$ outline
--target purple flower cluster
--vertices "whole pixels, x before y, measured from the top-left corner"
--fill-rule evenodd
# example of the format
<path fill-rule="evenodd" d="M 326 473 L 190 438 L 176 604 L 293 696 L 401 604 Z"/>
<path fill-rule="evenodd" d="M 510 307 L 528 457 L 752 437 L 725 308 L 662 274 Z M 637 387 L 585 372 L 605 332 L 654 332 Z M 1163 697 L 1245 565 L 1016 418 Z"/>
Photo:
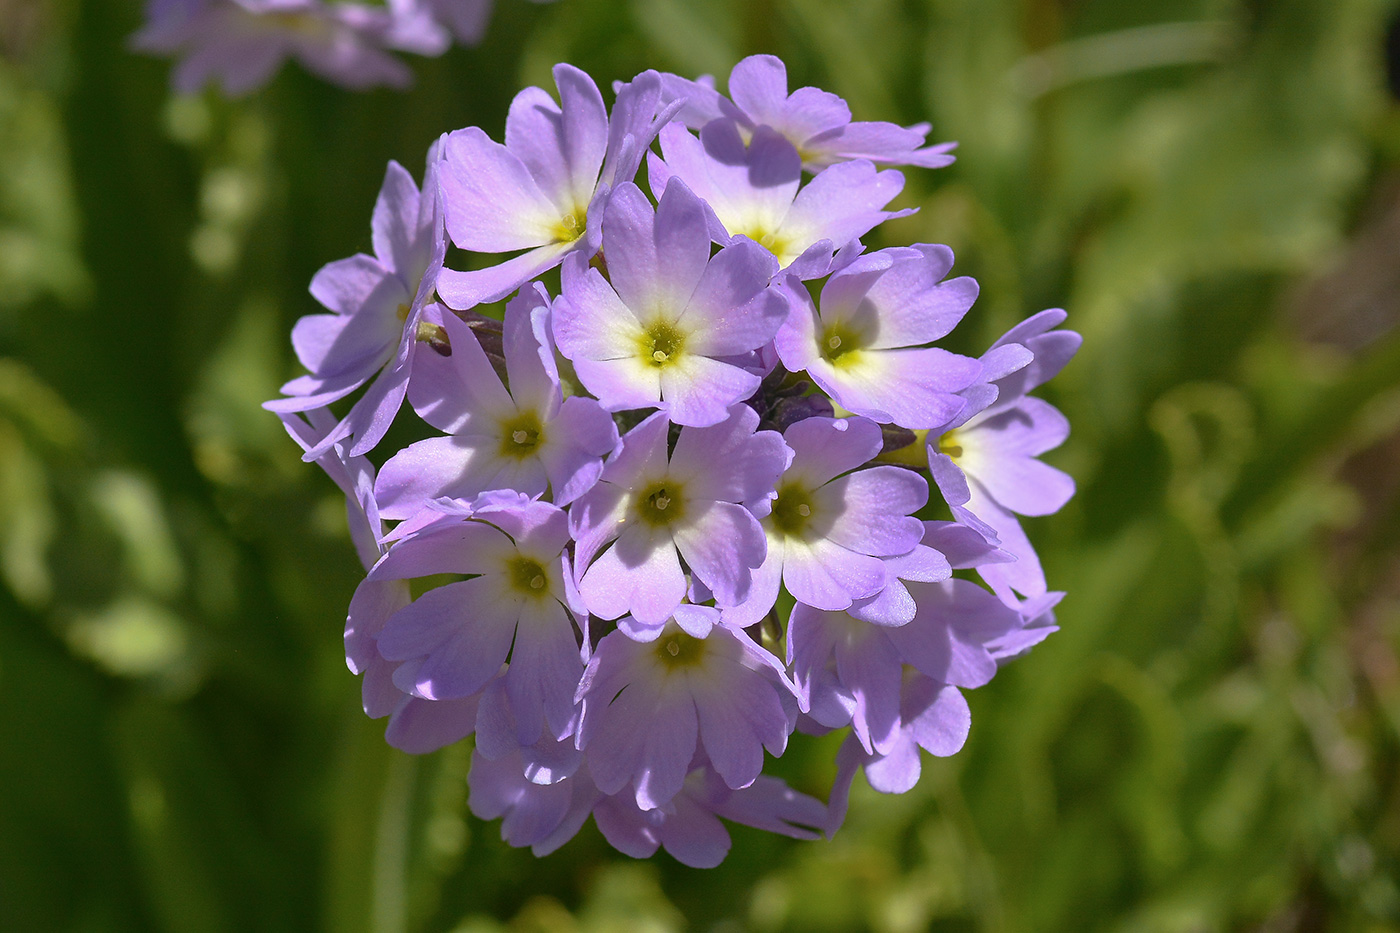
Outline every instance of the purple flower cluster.
<path fill-rule="evenodd" d="M 181 93 L 191 93 L 216 80 L 228 96 L 239 96 L 266 84 L 288 58 L 294 58 L 309 71 L 326 80 L 356 91 L 382 85 L 403 89 L 413 82 L 410 70 L 390 52 L 399 51 L 428 56 L 442 55 L 454 39 L 465 45 L 475 45 L 483 37 L 493 0 L 387 0 L 386 5 L 320 0 L 147 0 L 145 25 L 131 39 L 134 49 L 181 59 L 172 74 L 172 86 Z"/>
<path fill-rule="evenodd" d="M 904 177 L 884 164 L 946 165 L 948 146 L 924 147 L 925 128 L 853 122 L 843 100 L 810 87 L 789 94 L 782 62 L 760 55 L 735 66 L 727 99 L 708 86 L 648 71 L 617 87 L 611 110 L 589 76 L 565 64 L 554 68 L 559 97 L 531 87 L 513 101 L 502 144 L 475 127 L 447 134 L 430 149 L 423 188 L 392 162 L 372 218 L 373 251 L 326 265 L 310 287 L 327 311 L 298 321 L 292 343 L 307 372 L 268 405 L 347 493 L 353 531 L 368 573 L 350 603 L 345 644 L 370 717 L 388 716 L 387 740 L 408 752 L 426 752 L 475 733 L 470 806 L 482 818 L 501 817 L 504 839 L 545 854 L 571 838 L 589 816 L 617 849 L 642 858 L 663 847 L 686 865 L 715 866 L 728 850 L 726 819 L 805 839 L 836 831 L 856 771 L 882 792 L 905 792 L 919 779 L 920 748 L 945 757 L 962 747 L 971 721 L 962 690 L 987 684 L 1000 664 L 1053 632 L 1056 601 L 1016 516 L 1054 513 L 1073 493 L 1072 479 L 1036 458 L 1066 439 L 1066 419 L 1029 392 L 1061 370 L 1080 344 L 1057 309 L 1032 316 L 975 359 L 936 347 L 975 302 L 977 283 L 950 275 L 952 251 L 933 244 L 865 252 L 861 238 L 890 216 Z M 794 736 L 849 729 L 828 804 L 762 773 Z M 368 459 L 405 399 L 438 435 L 407 445 L 374 467 Z M 472 256 L 462 271 L 442 267 L 448 241 Z M 932 487 L 946 504 L 945 520 L 924 520 Z M 481 311 L 507 298 L 499 319 Z"/>

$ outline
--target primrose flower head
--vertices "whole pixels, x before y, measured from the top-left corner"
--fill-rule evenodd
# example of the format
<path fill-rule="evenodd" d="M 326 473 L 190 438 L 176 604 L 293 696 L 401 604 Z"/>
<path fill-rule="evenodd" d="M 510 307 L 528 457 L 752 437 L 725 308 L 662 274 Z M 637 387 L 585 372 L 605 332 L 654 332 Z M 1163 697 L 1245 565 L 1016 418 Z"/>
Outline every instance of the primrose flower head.
<path fill-rule="evenodd" d="M 924 147 L 928 125 L 904 128 L 887 122 L 853 122 L 850 109 L 841 97 L 814 87 L 803 87 L 789 94 L 786 67 L 779 58 L 769 55 L 751 55 L 735 65 L 728 79 L 728 99 L 711 86 L 668 74 L 663 75 L 664 95 L 686 102 L 678 117 L 695 130 L 716 119 L 732 121 L 742 133 L 752 135 L 758 127 L 766 127 L 784 137 L 796 148 L 804 168 L 816 172 L 845 160 L 864 159 L 874 162 L 936 168 L 950 165 L 955 159 L 950 153 L 955 143 Z"/>
<path fill-rule="evenodd" d="M 923 147 L 924 130 L 853 121 L 844 101 L 811 87 L 790 93 L 781 61 L 758 55 L 735 66 L 726 99 L 701 84 L 646 72 L 620 85 L 610 113 L 592 79 L 567 64 L 554 68 L 559 98 L 533 87 L 511 105 L 503 144 L 473 126 L 449 134 L 432 150 L 422 191 L 392 164 L 373 215 L 374 252 L 327 265 L 312 283 L 327 312 L 298 322 L 292 344 L 308 373 L 288 383 L 276 409 L 299 444 L 344 490 L 355 540 L 368 572 L 350 601 L 344 644 L 368 714 L 388 717 L 387 740 L 408 752 L 426 752 L 474 733 L 469 805 L 480 818 L 501 819 L 503 839 L 543 855 L 566 843 L 591 818 L 612 846 L 639 859 L 664 848 L 687 866 L 718 865 L 732 845 L 723 820 L 804 839 L 839 827 L 858 772 L 879 792 L 904 793 L 919 780 L 921 754 L 953 755 L 969 734 L 966 692 L 1055 631 L 1058 601 L 1016 516 L 1049 514 L 1073 493 L 1072 479 L 1039 459 L 1068 436 L 1064 416 L 1029 393 L 1064 367 L 1079 344 L 1058 310 L 1030 317 L 974 360 L 936 347 L 973 307 L 977 283 L 950 275 L 952 251 L 931 243 L 866 252 L 862 239 L 890 216 L 904 177 L 874 164 L 946 165 L 946 147 Z M 801 733 L 848 729 L 827 801 L 798 793 L 763 771 Z M 405 395 L 425 425 L 392 436 L 423 437 L 373 463 L 363 455 L 386 435 Z M 469 255 L 463 272 L 441 269 L 448 238 Z M 951 514 L 925 513 L 934 487 Z M 558 296 L 537 278 L 558 266 Z M 636 183 L 645 156 L 650 193 Z"/>

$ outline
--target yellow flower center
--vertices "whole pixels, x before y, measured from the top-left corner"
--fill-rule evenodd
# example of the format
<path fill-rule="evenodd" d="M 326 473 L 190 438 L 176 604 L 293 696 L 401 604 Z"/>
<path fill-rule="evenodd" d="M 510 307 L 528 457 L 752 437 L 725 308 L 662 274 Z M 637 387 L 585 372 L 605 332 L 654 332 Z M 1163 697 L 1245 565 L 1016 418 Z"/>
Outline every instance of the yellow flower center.
<path fill-rule="evenodd" d="M 674 364 L 685 351 L 686 335 L 670 321 L 657 320 L 643 330 L 638 339 L 638 354 L 644 363 L 659 369 Z"/>
<path fill-rule="evenodd" d="M 686 501 L 679 487 L 674 482 L 662 481 L 647 487 L 635 500 L 634 511 L 640 520 L 654 527 L 666 526 L 683 519 L 686 508 Z"/>
<path fill-rule="evenodd" d="M 521 412 L 512 419 L 501 423 L 499 456 L 521 459 L 534 455 L 544 441 L 543 430 L 537 413 L 533 409 Z"/>
<path fill-rule="evenodd" d="M 706 650 L 706 644 L 704 640 L 696 638 L 682 631 L 672 631 L 664 634 L 657 640 L 655 654 L 665 668 L 671 670 L 695 666 L 703 661 Z"/>
<path fill-rule="evenodd" d="M 800 537 L 808 529 L 813 513 L 811 502 L 810 491 L 796 483 L 789 483 L 779 487 L 771 512 L 771 522 L 773 527 L 787 537 Z"/>
<path fill-rule="evenodd" d="M 549 595 L 548 577 L 544 567 L 533 559 L 521 556 L 517 556 L 508 560 L 506 573 L 511 589 L 522 595 L 537 598 Z"/>

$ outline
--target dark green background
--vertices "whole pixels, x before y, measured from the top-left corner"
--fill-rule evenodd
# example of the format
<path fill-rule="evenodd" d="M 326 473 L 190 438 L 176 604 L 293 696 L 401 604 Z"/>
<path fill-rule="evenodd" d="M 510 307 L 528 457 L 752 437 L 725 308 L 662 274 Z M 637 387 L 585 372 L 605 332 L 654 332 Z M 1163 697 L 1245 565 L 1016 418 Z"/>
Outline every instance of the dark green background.
<path fill-rule="evenodd" d="M 140 9 L 134 0 L 2 0 L 0 25 L 0 931 L 440 930 L 1373 931 L 1400 930 L 1400 291 L 1400 113 L 1385 86 L 1385 36 L 1394 2 L 1330 0 L 563 0 L 549 7 L 502 0 L 484 46 L 416 60 L 412 92 L 343 93 L 289 66 L 269 88 L 240 101 L 168 95 L 168 63 L 127 52 Z M 511 95 L 567 59 L 607 84 L 647 67 L 724 77 L 737 58 L 759 50 L 783 55 L 793 81 L 841 93 L 859 118 L 933 122 L 933 138 L 960 140 L 959 163 L 939 172 L 912 170 L 898 205 L 922 210 L 881 229 L 874 245 L 945 241 L 984 289 L 955 346 L 974 353 L 1013 322 L 1046 306 L 1066 307 L 1085 349 L 1045 393 L 1071 416 L 1075 435 L 1048 459 L 1078 477 L 1081 493 L 1060 515 L 1027 523 L 1063 602 L 1060 633 L 971 695 L 973 735 L 958 757 L 926 762 L 916 791 L 886 798 L 858 783 L 847 825 L 833 842 L 799 843 L 739 828 L 727 863 L 708 873 L 618 856 L 590 826 L 560 853 L 539 861 L 465 813 L 466 746 L 414 759 L 386 747 L 342 661 L 341 624 L 358 574 L 338 495 L 258 405 L 296 371 L 287 336 L 293 320 L 316 309 L 305 287 L 320 264 L 369 247 L 369 212 L 389 158 L 418 174 L 430 140 L 469 123 L 499 135 Z M 824 796 L 833 772 L 830 740 L 799 741 L 778 767 L 796 786 Z"/>

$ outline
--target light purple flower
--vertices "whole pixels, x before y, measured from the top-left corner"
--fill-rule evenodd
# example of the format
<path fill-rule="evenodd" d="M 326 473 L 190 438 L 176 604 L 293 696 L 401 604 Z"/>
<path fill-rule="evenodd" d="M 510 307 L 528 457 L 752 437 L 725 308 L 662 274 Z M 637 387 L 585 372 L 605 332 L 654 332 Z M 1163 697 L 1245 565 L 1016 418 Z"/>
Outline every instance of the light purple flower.
<path fill-rule="evenodd" d="M 288 58 L 295 58 L 310 71 L 334 83 L 357 90 L 380 85 L 402 88 L 412 83 L 412 71 L 384 50 L 388 48 L 437 56 L 447 47 L 447 35 L 429 17 L 406 15 L 357 3 L 327 3 L 316 0 L 158 0 L 147 5 L 147 23 L 130 41 L 137 50 L 182 57 L 172 76 L 172 84 L 180 93 L 192 93 L 216 79 L 228 96 L 238 96 L 264 85 Z"/>
<path fill-rule="evenodd" d="M 945 246 L 921 245 L 911 248 L 895 248 L 864 255 L 831 276 L 822 288 L 820 305 L 814 305 L 805 287 L 785 287 L 793 309 L 774 343 L 785 368 L 795 372 L 806 371 L 843 409 L 880 421 L 912 429 L 926 429 L 945 424 L 962 410 L 966 402 L 958 393 L 973 383 L 982 370 L 978 361 L 926 345 L 948 334 L 977 298 L 977 284 L 967 276 L 942 281 L 952 265 L 952 252 Z"/>
<path fill-rule="evenodd" d="M 682 863 L 693 868 L 710 868 L 719 865 L 730 850 L 730 838 L 719 818 L 799 839 L 815 839 L 827 821 L 827 808 L 818 800 L 795 791 L 778 778 L 760 776 L 752 785 L 739 789 L 730 788 L 711 767 L 701 767 L 690 772 L 681 789 L 666 806 L 641 810 L 629 792 L 602 798 L 594 805 L 593 819 L 604 836 L 616 849 L 635 858 L 649 858 L 661 847 Z"/>
<path fill-rule="evenodd" d="M 534 784 L 554 784 L 573 776 L 583 764 L 583 755 L 575 746 L 573 738 L 577 710 L 564 738 L 557 738 L 546 731 L 532 742 L 522 743 L 520 721 L 516 716 L 503 677 L 489 681 L 480 694 L 476 726 L 475 750 L 492 761 L 508 756 L 518 764 L 524 777 Z M 592 655 L 585 638 L 585 647 L 581 654 Z"/>
<path fill-rule="evenodd" d="M 305 456 L 310 461 L 322 455 L 334 444 L 353 436 L 350 454 L 358 457 L 374 447 L 384 435 L 402 403 L 420 339 L 420 325 L 431 327 L 431 313 L 424 319 L 446 249 L 435 177 L 440 143 L 435 143 L 430 150 L 421 193 L 405 169 L 391 161 L 374 210 L 371 227 L 375 256 L 360 254 L 324 266 L 311 281 L 311 294 L 333 314 L 306 315 L 294 326 L 292 342 L 299 359 L 311 373 L 286 383 L 281 389 L 288 397 L 266 402 L 263 407 L 275 412 L 304 411 L 325 406 L 374 379 L 369 388 L 334 429 Z"/>
<path fill-rule="evenodd" d="M 389 0 L 390 8 L 408 15 L 421 11 L 425 12 L 449 30 L 460 44 L 470 46 L 478 44 L 484 37 L 494 4 L 493 0 Z M 552 0 L 532 0 L 537 3 L 552 2 Z"/>
<path fill-rule="evenodd" d="M 876 626 L 841 612 L 820 611 L 798 603 L 788 625 L 788 659 L 800 697 L 808 704 L 811 716 L 824 726 L 837 727 L 849 722 L 862 745 L 868 752 L 888 752 L 897 736 L 901 721 L 899 706 L 904 664 L 943 684 L 971 688 L 990 682 L 998 667 L 990 645 L 1023 627 L 1022 615 L 976 584 L 956 578 L 935 584 L 914 583 L 909 587 L 916 604 L 915 618 L 901 627 Z"/>
<path fill-rule="evenodd" d="M 980 568 L 983 578 L 1008 602 L 1014 602 L 1013 592 L 1034 598 L 1046 594 L 1046 584 L 1039 560 L 1015 515 L 1047 515 L 1058 511 L 1076 491 L 1072 477 L 1036 459 L 1068 438 L 1069 423 L 1057 409 L 1042 400 L 1024 394 L 1061 370 L 1080 345 L 1077 333 L 1051 330 L 1064 319 L 1063 311 L 1053 310 L 1036 315 L 1004 336 L 984 356 L 984 360 L 1006 354 L 1008 347 L 1036 347 L 1043 357 L 1009 371 L 975 395 L 984 407 L 969 416 L 966 411 L 943 428 L 929 433 L 928 455 L 930 471 L 956 519 L 996 538 L 999 547 L 1017 560 Z"/>
<path fill-rule="evenodd" d="M 435 703 L 409 695 L 392 684 L 393 663 L 380 657 L 375 643 L 386 619 L 411 601 L 406 581 L 363 582 L 352 599 L 344 635 L 347 665 L 353 673 L 362 675 L 362 703 L 369 718 L 389 717 L 385 740 L 395 747 L 410 753 L 427 753 L 471 734 L 477 717 L 476 699 Z M 372 493 L 375 471 L 364 457 L 348 457 L 342 445 L 336 445 L 316 460 L 346 495 L 350 532 L 364 567 L 368 570 L 383 554 L 381 521 Z M 328 411 L 321 409 L 305 414 L 287 413 L 280 416 L 288 432 L 305 451 L 314 448 L 335 423 Z"/>
<path fill-rule="evenodd" d="M 723 423 L 706 428 L 682 427 L 673 453 L 667 454 L 669 421 L 658 411 L 626 434 L 606 465 L 598 483 L 570 508 L 570 524 L 576 544 L 575 562 L 581 596 L 590 613 L 608 620 L 627 615 L 620 624 L 632 638 L 653 639 L 686 596 L 688 583 L 680 562 L 683 558 L 694 577 L 713 593 L 720 606 L 733 606 L 747 596 L 752 569 L 761 565 L 765 554 L 764 534 L 751 509 L 766 503 L 791 454 L 776 431 L 755 431 L 759 418 L 748 406 L 736 405 Z"/>
<path fill-rule="evenodd" d="M 734 123 L 719 120 L 704 126 L 698 139 L 679 124 L 669 124 L 659 134 L 664 161 L 648 153 L 649 181 L 653 193 L 663 192 L 672 177 L 680 178 L 707 206 L 712 238 L 723 245 L 740 236 L 749 237 L 774 255 L 782 269 L 801 279 L 819 278 L 832 270 L 836 250 L 859 250 L 859 238 L 884 220 L 905 215 L 913 211 L 890 212 L 883 209 L 903 188 L 903 176 L 897 171 L 878 172 L 868 160 L 841 163 L 800 187 L 802 176 L 799 156 L 790 142 L 772 130 L 760 127 L 746 145 Z"/>
<path fill-rule="evenodd" d="M 394 673 L 394 683 L 404 691 L 429 700 L 463 699 L 478 693 L 510 657 L 503 679 L 522 745 L 534 744 L 546 730 L 557 739 L 573 731 L 573 692 L 583 668 L 572 615 L 568 560 L 563 550 L 568 541 L 567 522 L 561 509 L 521 496 L 485 497 L 470 520 L 449 519 L 396 543 L 370 573 L 365 583 L 420 577 L 441 573 L 474 574 L 472 578 L 432 589 L 390 616 L 377 638 L 381 656 L 400 663 Z"/>
<path fill-rule="evenodd" d="M 840 828 L 847 811 L 850 788 L 856 773 L 863 768 L 872 788 L 883 793 L 905 793 L 915 786 L 921 774 L 920 748 L 938 757 L 948 757 L 961 750 L 970 732 L 971 716 L 966 700 L 957 688 L 916 673 L 904 681 L 900 698 L 900 723 L 886 752 L 872 752 L 863 748 L 856 735 L 849 735 L 837 753 L 837 773 L 829 799 L 826 833 L 829 838 Z"/>
<path fill-rule="evenodd" d="M 719 611 L 704 606 L 684 606 L 653 642 L 637 642 L 618 630 L 604 637 L 592 657 L 576 695 L 583 705 L 577 737 L 578 747 L 586 752 L 593 780 L 604 794 L 615 794 L 631 782 L 637 806 L 647 811 L 666 804 L 679 793 L 699 747 L 730 788 L 745 788 L 756 780 L 762 768 L 764 749 L 781 756 L 798 711 L 787 679 L 776 659 L 740 631 L 718 625 Z"/>
<path fill-rule="evenodd" d="M 468 498 L 490 489 L 511 489 L 536 497 L 551 489 L 554 503 L 563 506 L 591 487 L 602 470 L 602 457 L 614 448 L 618 435 L 612 419 L 592 398 L 563 398 L 549 334 L 548 300 L 541 289 L 524 289 L 506 308 L 504 346 L 509 388 L 504 387 L 469 326 L 452 313 L 445 313 L 443 325 L 451 346 L 449 357 L 427 354 L 415 370 L 408 397 L 424 420 L 452 435 L 415 442 L 389 459 L 381 470 L 374 490 L 382 513 L 388 519 L 407 519 L 438 497 Z"/>
<path fill-rule="evenodd" d="M 762 524 L 767 540 L 767 557 L 755 572 L 748 600 L 724 612 L 725 623 L 742 627 L 757 623 L 775 604 L 780 581 L 797 601 L 828 610 L 847 609 L 855 599 L 872 597 L 886 586 L 888 573 L 884 559 L 910 553 L 923 537 L 923 525 L 911 515 L 928 501 L 928 484 L 917 473 L 897 466 L 878 466 L 852 472 L 880 452 L 882 441 L 879 425 L 859 418 L 808 418 L 790 426 L 783 437 L 794 456 L 776 486 L 776 497 Z"/>
<path fill-rule="evenodd" d="M 872 162 L 937 168 L 952 164 L 954 143 L 924 147 L 929 125 L 921 124 L 905 128 L 889 122 L 852 122 L 850 109 L 840 96 L 812 87 L 802 87 L 789 94 L 785 63 L 771 55 L 753 55 L 742 60 L 732 69 L 728 83 L 729 99 L 718 93 L 711 84 L 687 80 L 671 74 L 662 75 L 664 97 L 684 100 L 686 105 L 678 116 L 687 126 L 697 130 L 714 119 L 733 119 L 747 134 L 764 125 L 788 139 L 799 152 L 804 167 L 814 172 L 840 162 L 863 158 Z"/>
<path fill-rule="evenodd" d="M 505 145 L 494 142 L 476 126 L 447 135 L 442 178 L 447 232 L 461 249 L 484 253 L 524 252 L 497 265 L 474 271 L 444 270 L 437 285 L 444 302 L 460 310 L 503 298 L 534 277 L 558 265 L 568 253 L 578 250 L 590 256 L 599 248 L 602 207 L 614 184 L 630 180 L 667 113 L 657 114 L 659 79 L 655 72 L 644 72 L 617 92 L 611 122 L 599 90 L 588 74 L 562 63 L 553 69 L 561 103 L 539 87 L 527 88 L 514 97 L 506 123 Z"/>
<path fill-rule="evenodd" d="M 602 236 L 608 279 L 577 253 L 564 266 L 562 295 L 554 305 L 554 330 L 562 354 L 572 361 L 581 383 L 611 411 L 659 406 L 673 423 L 703 427 L 724 421 L 732 405 L 753 395 L 761 377 L 724 358 L 742 356 L 769 343 L 788 314 L 787 301 L 767 285 L 776 268 L 772 256 L 753 243 L 740 240 L 712 255 L 703 206 L 683 184 L 669 185 L 655 212 L 635 184 L 620 184 L 605 209 Z"/>
<path fill-rule="evenodd" d="M 533 782 L 523 775 L 523 760 L 517 751 L 492 760 L 478 750 L 474 752 L 468 777 L 470 810 L 480 819 L 489 820 L 504 817 L 500 834 L 508 844 L 518 847 L 530 846 L 537 857 L 554 851 L 572 838 L 584 824 L 601 795 L 588 775 L 586 766 L 565 780 L 546 784 Z"/>

